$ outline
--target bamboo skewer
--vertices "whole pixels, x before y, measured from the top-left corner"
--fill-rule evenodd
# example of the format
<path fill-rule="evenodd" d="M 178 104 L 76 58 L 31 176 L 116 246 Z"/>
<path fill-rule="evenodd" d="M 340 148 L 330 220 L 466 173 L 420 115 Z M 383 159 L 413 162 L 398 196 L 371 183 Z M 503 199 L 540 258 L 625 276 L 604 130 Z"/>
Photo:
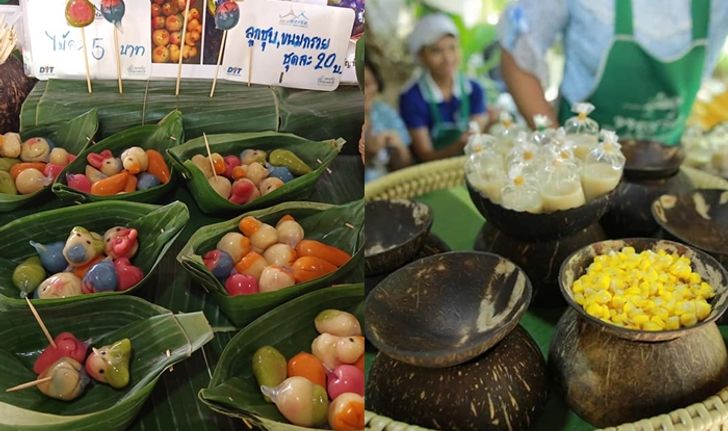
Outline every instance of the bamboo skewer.
<path fill-rule="evenodd" d="M 212 98 L 214 95 L 215 90 L 222 58 L 228 32 L 226 29 L 223 33 L 223 35 L 218 56 L 216 70 L 211 89 L 209 97 Z"/>
<path fill-rule="evenodd" d="M 30 300 L 26 296 L 25 298 L 27 303 L 33 315 L 41 328 L 47 339 L 52 347 L 57 349 L 57 346 L 54 341 L 49 331 L 35 308 Z"/>
<path fill-rule="evenodd" d="M 211 151 L 208 140 L 205 133 L 203 133 L 203 137 L 206 148 L 208 155 L 208 159 L 210 163 L 212 171 L 214 177 L 217 178 L 217 175 L 215 170 L 214 163 L 212 157 Z"/>
<path fill-rule="evenodd" d="M 43 378 L 37 379 L 33 381 L 27 382 L 7 389 L 6 388 L 6 392 L 12 392 L 36 386 L 43 383 L 47 382 L 53 379 L 53 376 L 48 376 Z"/>
<path fill-rule="evenodd" d="M 114 25 L 114 40 L 116 56 L 116 63 L 119 94 L 123 94 L 123 84 L 121 74 L 121 68 L 120 49 L 118 33 L 118 29 L 116 25 Z"/>
<path fill-rule="evenodd" d="M 177 79 L 176 82 L 175 96 L 178 96 L 180 91 L 180 87 L 182 68 L 182 62 L 184 55 L 184 51 L 185 41 L 189 15 L 190 0 L 186 0 L 186 5 L 185 7 L 183 24 L 181 36 L 181 45 L 179 58 L 178 63 Z"/>
<path fill-rule="evenodd" d="M 85 69 L 86 77 L 88 92 L 90 95 L 92 92 L 92 87 L 90 75 L 90 68 L 88 58 L 88 53 L 86 39 L 85 31 L 84 27 L 80 27 L 81 32 L 82 40 L 84 56 Z"/>
<path fill-rule="evenodd" d="M 253 61 L 254 47 L 254 41 L 253 43 L 250 47 L 249 59 L 248 64 L 248 71 L 247 84 L 249 88 L 251 86 L 252 70 Z"/>

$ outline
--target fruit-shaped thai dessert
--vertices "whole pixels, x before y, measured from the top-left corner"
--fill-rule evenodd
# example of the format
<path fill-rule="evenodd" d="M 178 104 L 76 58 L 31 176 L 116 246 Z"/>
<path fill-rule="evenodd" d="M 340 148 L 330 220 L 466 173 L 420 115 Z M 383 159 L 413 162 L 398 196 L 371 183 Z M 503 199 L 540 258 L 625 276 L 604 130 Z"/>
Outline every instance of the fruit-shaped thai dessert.
<path fill-rule="evenodd" d="M 103 260 L 90 267 L 83 277 L 82 282 L 82 288 L 84 293 L 110 292 L 115 290 L 118 285 L 118 277 L 115 265 L 111 260 Z"/>
<path fill-rule="evenodd" d="M 327 389 L 329 397 L 333 399 L 344 393 L 355 393 L 364 397 L 364 374 L 360 369 L 353 365 L 340 365 L 332 371 L 328 373 L 328 379 Z"/>
<path fill-rule="evenodd" d="M 81 266 L 89 262 L 103 252 L 105 247 L 103 238 L 98 234 L 79 226 L 75 226 L 72 230 L 63 248 L 63 255 L 71 266 Z"/>
<path fill-rule="evenodd" d="M 275 348 L 271 346 L 263 346 L 254 353 L 252 359 L 252 370 L 257 382 L 259 386 L 275 387 L 282 383 L 287 378 L 287 365 L 285 357 Z M 266 394 L 265 399 L 270 402 L 272 400 Z"/>
<path fill-rule="evenodd" d="M 325 389 L 303 377 L 289 377 L 276 387 L 261 385 L 261 392 L 274 402 L 283 416 L 295 425 L 307 427 L 319 427 L 327 423 L 328 413 L 328 397 Z"/>
<path fill-rule="evenodd" d="M 41 263 L 40 258 L 36 256 L 33 256 L 20 263 L 13 272 L 12 277 L 13 284 L 24 294 L 28 294 L 35 290 L 43 281 L 46 277 L 46 273 Z"/>
<path fill-rule="evenodd" d="M 320 334 L 327 333 L 340 337 L 357 336 L 361 335 L 361 327 L 357 318 L 350 313 L 333 309 L 328 309 L 320 312 L 316 317 L 314 321 L 316 329 Z"/>
<path fill-rule="evenodd" d="M 334 431 L 356 431 L 364 429 L 364 399 L 361 395 L 353 393 L 343 393 L 334 399 L 329 407 L 328 419 L 329 425 Z"/>
<path fill-rule="evenodd" d="M 287 367 L 289 377 L 298 376 L 306 378 L 312 382 L 326 388 L 327 375 L 326 370 L 320 360 L 315 356 L 309 353 L 301 352 L 289 359 Z"/>
<path fill-rule="evenodd" d="M 204 255 L 203 260 L 207 268 L 219 279 L 224 279 L 228 277 L 233 269 L 234 263 L 229 254 L 220 250 L 212 250 Z"/>
<path fill-rule="evenodd" d="M 72 358 L 64 357 L 58 360 L 43 371 L 38 377 L 39 380 L 44 380 L 36 386 L 44 395 L 53 398 L 66 401 L 70 401 L 80 397 L 89 381 L 88 377 L 84 371 L 82 364 Z"/>
<path fill-rule="evenodd" d="M 140 282 L 144 278 L 144 273 L 139 267 L 132 265 L 129 259 L 125 257 L 121 257 L 114 261 L 118 282 L 118 290 L 122 291 L 126 290 Z"/>
<path fill-rule="evenodd" d="M 361 356 L 364 352 L 364 337 L 360 336 L 353 336 L 341 337 L 326 333 L 321 333 L 312 343 L 311 350 L 314 355 L 321 360 L 325 367 L 330 370 L 342 364 L 354 364 Z"/>
<path fill-rule="evenodd" d="M 20 158 L 24 162 L 36 162 L 47 163 L 49 160 L 52 147 L 48 140 L 44 138 L 37 137 L 35 138 L 31 138 L 27 140 L 22 144 Z"/>
<path fill-rule="evenodd" d="M 103 238 L 105 246 L 104 250 L 106 254 L 114 259 L 125 257 L 130 259 L 135 255 L 138 249 L 138 233 L 137 229 L 117 226 L 107 230 L 104 234 Z"/>
<path fill-rule="evenodd" d="M 226 1 L 218 6 L 215 11 L 215 25 L 218 30 L 230 30 L 238 23 L 240 16 L 239 7 L 235 1 Z"/>
<path fill-rule="evenodd" d="M 311 172 L 311 168 L 294 153 L 289 150 L 277 149 L 272 151 L 269 158 L 269 162 L 273 165 L 287 167 L 294 175 L 303 175 Z"/>
<path fill-rule="evenodd" d="M 88 0 L 69 0 L 66 6 L 65 13 L 67 22 L 72 26 L 77 28 L 89 26 L 95 18 L 95 9 L 93 4 Z"/>
<path fill-rule="evenodd" d="M 100 12 L 106 20 L 118 26 L 120 26 L 123 17 L 125 13 L 125 5 L 123 0 L 101 0 Z"/>
<path fill-rule="evenodd" d="M 42 264 L 46 271 L 52 274 L 55 273 L 64 271 L 68 267 L 68 263 L 63 254 L 63 250 L 65 246 L 65 243 L 61 241 L 47 244 L 41 244 L 30 240 L 30 245 L 35 249 L 40 258 Z"/>
<path fill-rule="evenodd" d="M 131 342 L 127 337 L 110 345 L 104 346 L 97 349 L 92 347 L 92 352 L 87 359 L 85 367 L 88 373 L 93 379 L 102 383 L 106 383 L 116 389 L 122 388 L 128 385 L 130 377 L 129 364 L 132 351 L 132 346 Z"/>
<path fill-rule="evenodd" d="M 149 161 L 147 153 L 140 147 L 132 147 L 121 153 L 121 158 L 124 169 L 133 174 L 137 174 L 147 170 Z"/>
<path fill-rule="evenodd" d="M 86 358 L 87 347 L 85 343 L 77 338 L 72 333 L 66 332 L 61 332 L 54 339 L 55 347 L 49 345 L 44 349 L 36 360 L 33 366 L 33 371 L 37 374 L 41 374 L 49 367 L 60 359 L 66 357 L 73 359 L 82 364 Z"/>
<path fill-rule="evenodd" d="M 83 293 L 81 279 L 72 273 L 68 272 L 62 272 L 51 276 L 42 282 L 36 291 L 38 299 L 63 298 L 79 295 Z"/>
<path fill-rule="evenodd" d="M 111 151 L 107 149 L 102 151 L 99 153 L 91 153 L 87 155 L 87 162 L 93 167 L 105 175 L 108 176 L 114 175 L 120 172 L 123 168 L 121 159 L 114 157 Z"/>

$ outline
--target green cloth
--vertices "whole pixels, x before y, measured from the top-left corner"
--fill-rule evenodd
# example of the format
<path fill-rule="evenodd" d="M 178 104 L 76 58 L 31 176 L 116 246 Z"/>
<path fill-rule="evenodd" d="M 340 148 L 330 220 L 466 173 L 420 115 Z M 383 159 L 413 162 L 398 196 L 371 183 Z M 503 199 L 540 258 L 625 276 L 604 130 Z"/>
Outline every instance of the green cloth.
<path fill-rule="evenodd" d="M 634 38 L 631 0 L 616 0 L 615 38 L 604 65 L 599 72 L 596 88 L 587 99 L 596 107 L 591 117 L 606 129 L 615 130 L 620 137 L 655 140 L 671 145 L 678 144 L 701 83 L 706 53 L 710 5 L 710 0 L 692 0 L 692 47 L 681 57 L 665 62 L 654 57 L 637 43 Z M 570 102 L 563 100 L 560 107 L 560 119 L 562 123 L 569 115 Z"/>

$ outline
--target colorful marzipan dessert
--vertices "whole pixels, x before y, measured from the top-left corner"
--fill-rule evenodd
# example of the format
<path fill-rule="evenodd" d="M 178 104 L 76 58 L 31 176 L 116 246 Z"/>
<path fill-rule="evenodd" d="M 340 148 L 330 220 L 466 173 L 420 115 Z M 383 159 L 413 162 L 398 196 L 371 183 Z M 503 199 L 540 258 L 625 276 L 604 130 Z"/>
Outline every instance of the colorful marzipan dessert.
<path fill-rule="evenodd" d="M 218 241 L 216 248 L 205 253 L 203 259 L 206 266 L 222 283 L 230 296 L 251 294 L 275 291 L 322 277 L 335 271 L 349 261 L 352 255 L 340 249 L 314 240 L 304 240 L 304 230 L 292 216 L 286 215 L 281 218 L 275 227 L 249 216 L 242 219 L 239 224 L 239 232 L 229 232 Z"/>
<path fill-rule="evenodd" d="M 273 346 L 262 346 L 252 356 L 252 370 L 266 402 L 273 402 L 284 417 L 295 425 L 309 427 L 329 426 L 332 430 L 343 431 L 360 430 L 364 428 L 364 339 L 359 322 L 355 316 L 344 311 L 329 309 L 319 313 L 315 319 L 315 326 L 320 335 L 312 342 L 311 353 L 301 351 L 286 362 L 285 357 Z"/>
<path fill-rule="evenodd" d="M 30 138 L 22 142 L 19 134 L 8 132 L 0 136 L 0 194 L 23 195 L 35 193 L 49 186 L 57 177 L 66 166 L 77 157 L 60 147 L 56 147 L 51 140 L 39 137 Z"/>
<path fill-rule="evenodd" d="M 276 190 L 295 178 L 311 172 L 311 168 L 290 150 L 280 149 L 273 150 L 270 154 L 260 150 L 247 149 L 241 152 L 240 156 L 234 155 L 223 156 L 218 153 L 213 153 L 209 156 L 201 154 L 193 156 L 191 160 L 196 167 L 204 174 L 213 190 L 221 196 L 234 204 L 242 205 L 252 201 L 260 196 L 264 196 Z"/>
<path fill-rule="evenodd" d="M 43 244 L 31 241 L 30 245 L 36 250 L 37 254 L 26 259 L 15 268 L 12 277 L 13 284 L 26 296 L 34 292 L 34 296 L 41 299 L 69 297 L 84 294 L 128 289 L 141 281 L 144 275 L 140 268 L 132 264 L 131 260 L 138 250 L 138 233 L 136 229 L 119 226 L 108 229 L 103 236 L 79 226 L 75 226 L 66 240 Z"/>
<path fill-rule="evenodd" d="M 116 158 L 110 150 L 104 150 L 99 153 L 90 153 L 87 157 L 88 164 L 85 169 L 85 174 L 66 174 L 69 187 L 80 192 L 98 196 L 110 196 L 149 189 L 169 182 L 171 177 L 169 168 L 161 153 L 153 149 L 147 150 L 136 146 L 126 149 Z"/>

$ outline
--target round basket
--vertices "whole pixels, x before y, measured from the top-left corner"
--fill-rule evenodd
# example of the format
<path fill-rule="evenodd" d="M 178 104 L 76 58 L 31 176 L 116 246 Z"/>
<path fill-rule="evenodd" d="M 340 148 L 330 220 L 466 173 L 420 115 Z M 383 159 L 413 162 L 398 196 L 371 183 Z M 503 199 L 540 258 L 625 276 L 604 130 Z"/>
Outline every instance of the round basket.
<path fill-rule="evenodd" d="M 465 157 L 463 156 L 418 165 L 400 170 L 366 184 L 365 189 L 365 200 L 386 199 L 411 199 L 435 191 L 464 185 L 464 167 Z M 714 431 L 728 429 L 728 387 L 704 401 L 668 413 L 639 421 L 605 429 L 602 431 Z M 365 417 L 366 431 L 429 431 L 428 429 L 395 421 L 368 411 Z M 696 188 L 716 188 L 728 190 L 728 181 L 721 178 L 693 168 L 684 166 L 680 168 L 689 176 Z"/>

